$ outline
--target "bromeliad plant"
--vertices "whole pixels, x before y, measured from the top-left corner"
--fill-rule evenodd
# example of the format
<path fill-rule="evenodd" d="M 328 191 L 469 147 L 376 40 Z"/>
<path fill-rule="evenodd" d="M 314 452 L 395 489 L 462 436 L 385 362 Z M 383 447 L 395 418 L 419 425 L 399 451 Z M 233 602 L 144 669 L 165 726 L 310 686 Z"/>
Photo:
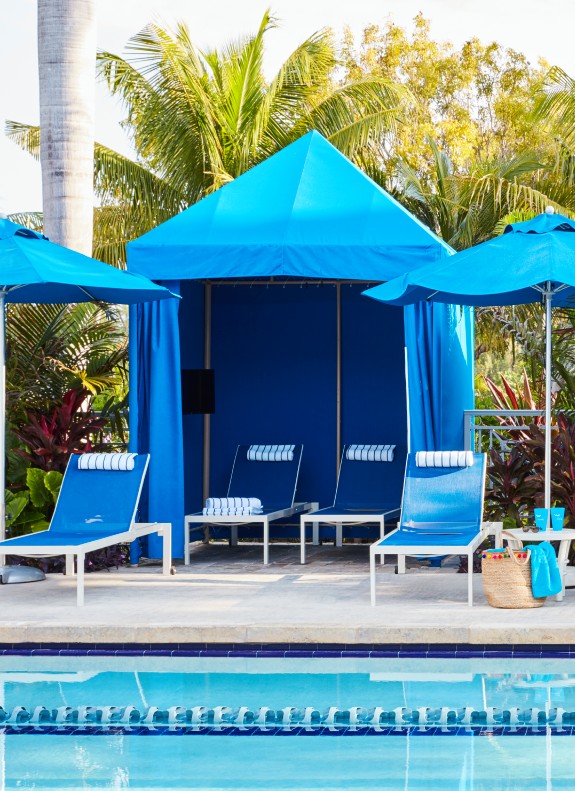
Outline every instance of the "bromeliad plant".
<path fill-rule="evenodd" d="M 533 507 L 534 499 L 540 488 L 538 477 L 534 474 L 531 453 L 526 453 L 526 447 L 522 444 L 514 446 L 508 456 L 503 456 L 497 449 L 493 448 L 490 453 L 490 462 L 487 472 L 489 484 L 486 493 L 485 507 L 487 515 L 493 519 L 502 519 L 505 527 L 512 528 L 521 525 L 523 515 L 526 509 Z"/>
<path fill-rule="evenodd" d="M 14 429 L 13 433 L 26 448 L 15 448 L 14 453 L 27 460 L 31 465 L 47 472 L 54 470 L 63 473 L 72 453 L 88 452 L 93 448 L 90 439 L 92 434 L 102 431 L 106 425 L 106 420 L 80 410 L 88 395 L 87 390 L 69 390 L 64 396 L 62 404 L 54 408 L 52 414 L 48 417 L 35 410 L 30 410 L 27 415 L 27 424 L 18 429 Z"/>
<path fill-rule="evenodd" d="M 551 453 L 551 500 L 565 507 L 570 526 L 575 525 L 575 420 L 560 412 L 557 416 L 557 431 L 552 438 Z M 537 504 L 542 505 L 542 495 L 544 483 L 544 454 L 545 434 L 539 426 L 530 426 L 530 437 L 525 444 L 525 455 L 534 468 L 533 479 L 537 486 L 538 493 Z"/>
<path fill-rule="evenodd" d="M 529 428 L 527 436 L 516 443 L 509 455 L 504 456 L 496 449 L 491 450 L 488 472 L 489 484 L 486 493 L 486 511 L 491 518 L 508 519 L 519 525 L 528 512 L 532 511 L 533 507 L 542 505 L 544 486 L 544 457 L 545 435 L 540 425 L 532 424 Z M 560 412 L 557 416 L 557 430 L 552 439 L 551 499 L 565 507 L 570 526 L 575 525 L 575 420 Z"/>

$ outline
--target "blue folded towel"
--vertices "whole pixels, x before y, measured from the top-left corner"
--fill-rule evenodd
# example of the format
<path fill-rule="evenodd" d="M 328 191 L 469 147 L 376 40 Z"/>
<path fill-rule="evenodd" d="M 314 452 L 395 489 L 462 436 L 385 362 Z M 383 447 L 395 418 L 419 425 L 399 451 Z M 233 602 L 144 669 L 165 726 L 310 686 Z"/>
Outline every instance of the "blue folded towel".
<path fill-rule="evenodd" d="M 562 591 L 562 580 L 554 548 L 549 542 L 544 541 L 536 544 L 528 545 L 523 549 L 530 550 L 531 554 L 532 588 L 532 593 L 535 598 L 541 598 L 557 594 Z"/>

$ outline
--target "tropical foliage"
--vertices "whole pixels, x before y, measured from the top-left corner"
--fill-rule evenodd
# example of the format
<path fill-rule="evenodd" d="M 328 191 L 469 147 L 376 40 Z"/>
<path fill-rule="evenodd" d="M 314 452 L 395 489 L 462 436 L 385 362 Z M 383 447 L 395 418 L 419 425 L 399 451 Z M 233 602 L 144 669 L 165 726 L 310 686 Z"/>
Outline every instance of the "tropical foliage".
<path fill-rule="evenodd" d="M 420 14 L 409 31 L 391 22 L 367 27 L 358 41 L 348 31 L 339 43 L 331 32 L 323 29 L 302 42 L 270 79 L 264 72 L 265 45 L 277 21 L 267 12 L 254 35 L 213 50 L 200 50 L 183 23 L 171 30 L 152 23 L 130 39 L 124 56 L 104 51 L 98 56 L 97 76 L 125 109 L 124 128 L 136 153 L 133 160 L 96 143 L 94 181 L 100 204 L 95 211 L 94 255 L 122 266 L 127 242 L 249 169 L 315 127 L 457 250 L 501 233 L 508 222 L 523 220 L 551 205 L 567 215 L 575 215 L 575 81 L 559 68 L 531 64 L 524 55 L 494 42 L 485 44 L 473 38 L 460 47 L 432 39 L 428 21 Z M 23 425 L 31 411 L 48 419 L 70 389 L 87 393 L 86 407 L 96 399 L 107 399 L 107 408 L 125 397 L 125 351 L 121 318 L 99 308 L 28 308 L 12 306 L 10 317 L 9 399 L 14 424 Z M 478 390 L 482 406 L 512 407 L 519 385 L 525 404 L 540 404 L 543 386 L 543 316 L 539 305 L 476 310 Z M 575 311 L 554 311 L 554 378 L 558 387 L 555 406 L 564 410 L 575 409 Z M 39 153 L 39 128 L 14 121 L 7 123 L 7 134 L 36 157 Z M 38 227 L 42 217 L 28 215 L 15 218 Z M 18 470 L 16 454 L 11 454 L 12 470 Z"/>
<path fill-rule="evenodd" d="M 396 133 L 398 124 L 411 100 L 409 89 L 379 75 L 338 84 L 334 78 L 338 58 L 332 34 L 327 29 L 311 36 L 292 53 L 269 81 L 264 77 L 263 66 L 266 36 L 277 23 L 267 11 L 256 34 L 217 50 L 202 51 L 192 42 L 188 28 L 180 23 L 173 32 L 152 23 L 128 41 L 126 58 L 105 51 L 98 56 L 98 76 L 127 109 L 124 125 L 138 158 L 134 161 L 98 144 L 95 148 L 95 190 L 102 204 L 96 213 L 94 254 L 115 265 L 124 260 L 124 242 L 137 236 L 254 166 L 312 129 L 316 129 L 351 158 L 357 157 Z M 7 132 L 20 145 L 38 157 L 39 139 L 38 128 L 8 121 Z"/>

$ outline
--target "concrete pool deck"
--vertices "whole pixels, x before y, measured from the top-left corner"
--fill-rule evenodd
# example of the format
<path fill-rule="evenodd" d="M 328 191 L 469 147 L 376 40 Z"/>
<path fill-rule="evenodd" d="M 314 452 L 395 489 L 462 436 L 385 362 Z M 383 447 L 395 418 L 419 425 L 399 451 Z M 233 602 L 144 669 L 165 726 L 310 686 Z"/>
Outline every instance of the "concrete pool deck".
<path fill-rule="evenodd" d="M 413 568 L 404 575 L 394 575 L 391 565 L 379 574 L 377 608 L 369 604 L 368 546 L 360 545 L 310 547 L 307 566 L 299 565 L 299 545 L 271 545 L 270 566 L 262 566 L 262 546 L 243 544 L 233 548 L 215 544 L 198 546 L 188 568 L 178 564 L 175 576 L 163 577 L 159 566 L 153 565 L 89 574 L 86 578 L 86 604 L 82 609 L 75 606 L 75 579 L 50 574 L 45 582 L 0 586 L 0 643 L 281 643 L 372 644 L 378 643 L 575 644 L 575 591 L 568 590 L 564 601 L 549 600 L 542 608 L 526 610 L 498 610 L 488 607 L 483 594 L 480 575 L 474 575 L 475 605 L 471 610 L 466 603 L 467 575 L 457 574 L 454 565 L 441 569 Z"/>

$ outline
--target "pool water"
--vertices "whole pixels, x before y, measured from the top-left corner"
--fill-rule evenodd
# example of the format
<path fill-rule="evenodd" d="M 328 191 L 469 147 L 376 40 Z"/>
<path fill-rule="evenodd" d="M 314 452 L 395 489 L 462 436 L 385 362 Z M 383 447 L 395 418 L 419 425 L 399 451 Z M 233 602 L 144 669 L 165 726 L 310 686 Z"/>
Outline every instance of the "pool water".
<path fill-rule="evenodd" d="M 574 769 L 575 699 L 575 659 L 320 659 L 104 657 L 4 657 L 0 657 L 0 789 L 271 789 L 425 789 L 429 791 L 483 791 L 573 788 Z"/>

